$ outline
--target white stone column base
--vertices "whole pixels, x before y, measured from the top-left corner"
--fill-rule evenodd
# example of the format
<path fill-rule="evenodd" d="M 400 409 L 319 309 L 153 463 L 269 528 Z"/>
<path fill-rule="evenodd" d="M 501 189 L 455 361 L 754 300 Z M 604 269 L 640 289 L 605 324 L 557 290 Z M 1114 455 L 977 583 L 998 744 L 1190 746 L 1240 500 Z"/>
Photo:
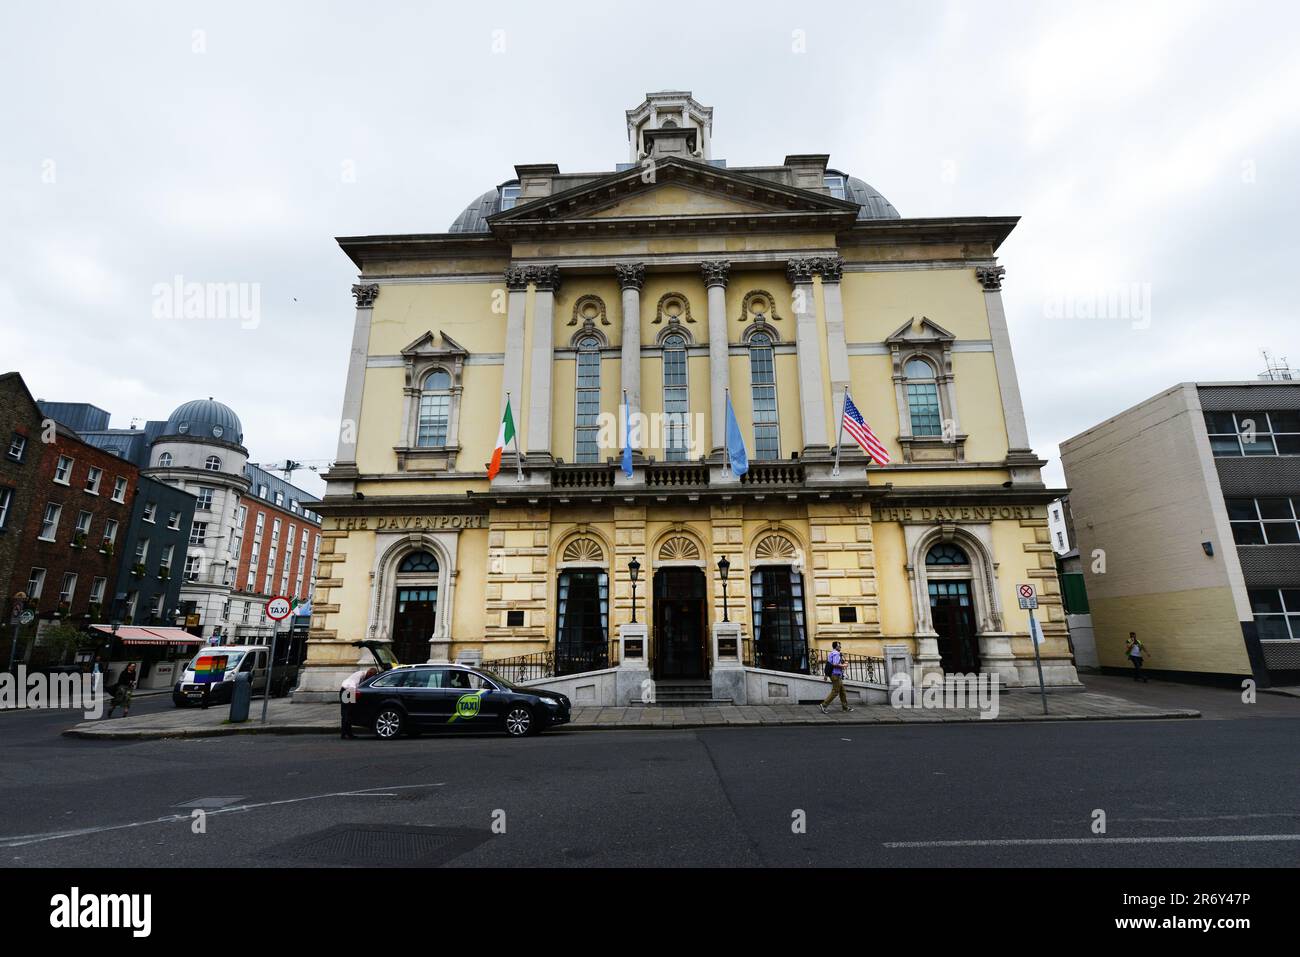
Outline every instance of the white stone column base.
<path fill-rule="evenodd" d="M 981 672 L 999 675 L 1003 687 L 1020 687 L 1022 680 L 1016 659 L 1011 647 L 1011 634 L 1002 632 L 986 632 L 978 636 Z"/>

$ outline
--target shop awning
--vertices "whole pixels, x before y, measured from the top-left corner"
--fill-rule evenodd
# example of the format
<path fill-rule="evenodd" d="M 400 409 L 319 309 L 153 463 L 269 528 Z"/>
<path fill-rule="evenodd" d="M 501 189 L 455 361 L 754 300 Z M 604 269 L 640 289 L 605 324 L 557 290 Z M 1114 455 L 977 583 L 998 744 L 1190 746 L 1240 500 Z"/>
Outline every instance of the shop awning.
<path fill-rule="evenodd" d="M 203 645 L 205 640 L 177 627 L 151 626 L 123 626 L 118 627 L 116 637 L 126 645 Z M 100 632 L 112 635 L 114 630 L 110 624 L 93 624 L 92 628 Z"/>

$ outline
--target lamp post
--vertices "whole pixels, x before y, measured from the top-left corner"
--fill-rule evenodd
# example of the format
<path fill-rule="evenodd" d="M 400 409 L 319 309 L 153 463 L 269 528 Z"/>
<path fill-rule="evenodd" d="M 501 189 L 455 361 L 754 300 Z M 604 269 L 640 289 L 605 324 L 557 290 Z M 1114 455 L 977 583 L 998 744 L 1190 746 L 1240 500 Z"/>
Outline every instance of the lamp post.
<path fill-rule="evenodd" d="M 24 592 L 20 591 L 14 594 L 11 613 L 13 617 L 14 627 L 7 671 L 13 672 L 15 656 L 19 638 L 19 632 L 21 625 L 21 617 L 28 595 Z"/>
<path fill-rule="evenodd" d="M 632 623 L 637 623 L 636 587 L 641 566 L 637 559 L 633 558 L 628 565 L 632 587 Z"/>
<path fill-rule="evenodd" d="M 729 622 L 728 599 L 727 585 L 730 567 L 730 563 L 724 554 L 717 562 L 717 566 L 722 582 L 724 597 L 724 622 Z"/>

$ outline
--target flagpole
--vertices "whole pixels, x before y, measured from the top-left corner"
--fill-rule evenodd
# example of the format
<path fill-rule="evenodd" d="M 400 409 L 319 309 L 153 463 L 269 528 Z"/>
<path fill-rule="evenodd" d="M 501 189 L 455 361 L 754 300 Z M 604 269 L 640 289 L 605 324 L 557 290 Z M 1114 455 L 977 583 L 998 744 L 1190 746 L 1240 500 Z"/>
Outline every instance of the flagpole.
<path fill-rule="evenodd" d="M 847 384 L 844 388 L 841 406 L 841 412 L 838 430 L 834 464 L 832 472 L 832 476 L 838 476 L 840 471 L 839 465 L 840 461 L 840 451 L 842 443 L 843 426 L 845 410 L 847 404 L 848 392 Z"/>
<path fill-rule="evenodd" d="M 517 424 L 513 422 L 513 413 L 510 406 L 510 394 L 507 390 L 506 394 L 507 402 L 507 410 L 511 411 L 512 422 L 514 434 L 514 441 L 516 452 L 517 476 L 517 484 L 523 483 L 524 477 L 522 467 L 522 454 L 520 450 L 518 441 L 519 429 Z"/>

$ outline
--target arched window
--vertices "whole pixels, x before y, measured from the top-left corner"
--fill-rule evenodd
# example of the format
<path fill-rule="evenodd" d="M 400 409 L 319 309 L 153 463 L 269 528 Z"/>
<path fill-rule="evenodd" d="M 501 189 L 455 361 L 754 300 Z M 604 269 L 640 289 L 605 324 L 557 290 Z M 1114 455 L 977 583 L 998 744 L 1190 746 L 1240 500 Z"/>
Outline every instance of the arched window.
<path fill-rule="evenodd" d="M 958 546 L 950 543 L 940 542 L 931 547 L 927 553 L 925 561 L 927 566 L 969 565 L 969 559 L 965 552 Z"/>
<path fill-rule="evenodd" d="M 905 380 L 912 436 L 939 436 L 943 434 L 939 395 L 934 367 L 925 359 L 913 358 L 906 363 L 904 370 Z"/>
<path fill-rule="evenodd" d="M 587 336 L 578 341 L 575 406 L 575 463 L 595 463 L 599 461 L 598 431 L 598 421 L 600 410 L 600 394 L 601 356 L 599 340 L 594 336 Z"/>
<path fill-rule="evenodd" d="M 167 452 L 164 452 L 160 454 L 158 461 L 158 466 L 166 468 L 171 466 L 173 461 L 171 453 Z"/>
<path fill-rule="evenodd" d="M 755 460 L 780 458 L 780 444 L 773 351 L 770 337 L 765 333 L 756 333 L 749 339 L 753 415 L 755 438 Z"/>
<path fill-rule="evenodd" d="M 449 373 L 441 369 L 435 369 L 426 376 L 422 385 L 418 411 L 418 419 L 416 443 L 418 447 L 444 447 L 447 443 L 451 389 L 451 378 Z"/>
<path fill-rule="evenodd" d="M 665 428 L 665 461 L 683 461 L 687 459 L 689 446 L 689 398 L 686 342 L 683 336 L 674 333 L 663 339 L 663 373 Z"/>
<path fill-rule="evenodd" d="M 430 553 L 426 551 L 418 551 L 410 554 L 402 561 L 399 570 L 399 574 L 406 573 L 435 573 L 439 570 L 436 558 Z"/>
<path fill-rule="evenodd" d="M 217 456 L 214 455 L 206 457 L 204 467 L 207 471 L 220 471 L 221 467 L 221 459 Z"/>

